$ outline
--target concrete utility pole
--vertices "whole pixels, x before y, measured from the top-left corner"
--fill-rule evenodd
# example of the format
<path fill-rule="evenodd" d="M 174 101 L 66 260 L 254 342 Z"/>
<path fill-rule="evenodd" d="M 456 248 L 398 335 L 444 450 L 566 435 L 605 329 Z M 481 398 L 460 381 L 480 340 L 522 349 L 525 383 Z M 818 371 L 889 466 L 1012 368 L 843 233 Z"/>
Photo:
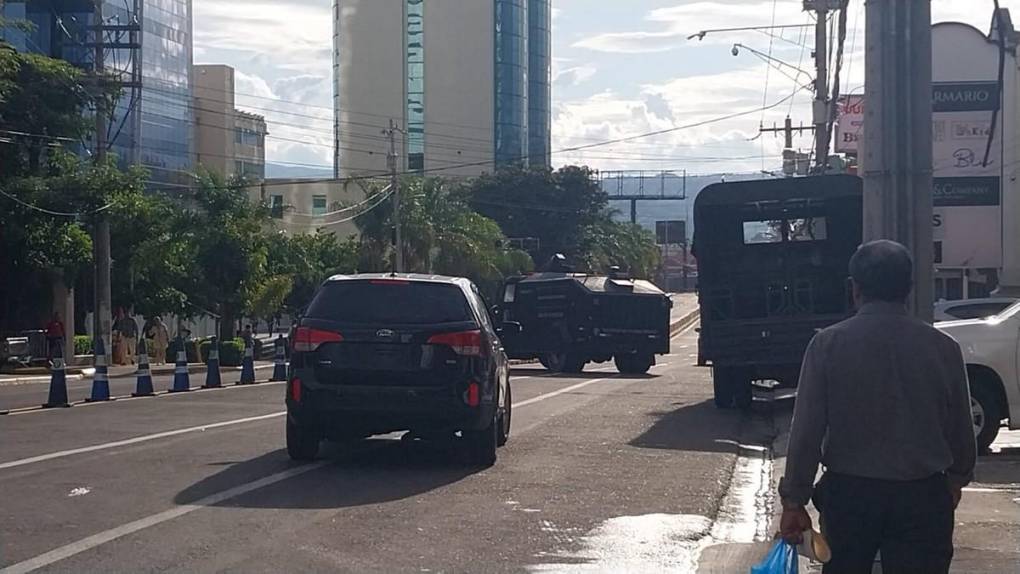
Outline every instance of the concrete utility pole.
<path fill-rule="evenodd" d="M 828 94 L 828 47 L 826 27 L 829 11 L 837 9 L 841 6 L 840 0 L 804 0 L 804 10 L 814 11 L 816 15 L 815 36 L 815 48 L 814 53 L 816 70 L 815 87 L 815 99 L 813 105 L 813 123 L 815 127 L 816 144 L 815 149 L 815 162 L 819 171 L 824 172 L 828 163 L 829 135 L 828 124 L 830 117 Z"/>
<path fill-rule="evenodd" d="M 389 129 L 382 132 L 389 137 L 388 167 L 391 175 L 391 192 L 393 196 L 394 253 L 394 262 L 393 273 L 404 273 L 403 256 L 403 246 L 401 232 L 400 207 L 400 197 L 398 167 L 398 157 L 396 146 L 396 135 L 400 130 L 395 121 L 391 119 L 389 123 Z"/>
<path fill-rule="evenodd" d="M 864 177 L 864 240 L 891 239 L 906 245 L 914 256 L 914 289 L 910 303 L 916 316 L 930 322 L 933 316 L 934 266 L 932 180 L 932 53 L 930 0 L 869 0 L 866 5 L 866 110 L 861 158 Z"/>
<path fill-rule="evenodd" d="M 95 338 L 101 336 L 109 365 L 112 351 L 111 328 L 112 314 L 110 228 L 108 219 L 104 211 L 95 214 L 95 222 L 93 239 L 95 268 L 93 333 Z M 105 37 L 103 11 L 103 0 L 95 0 L 93 25 L 95 41 L 94 54 L 94 69 L 96 86 L 101 85 L 103 72 L 105 67 Z M 98 165 L 105 160 L 107 144 L 106 135 L 108 120 L 105 111 L 98 107 L 95 111 L 95 143 L 94 160 Z"/>

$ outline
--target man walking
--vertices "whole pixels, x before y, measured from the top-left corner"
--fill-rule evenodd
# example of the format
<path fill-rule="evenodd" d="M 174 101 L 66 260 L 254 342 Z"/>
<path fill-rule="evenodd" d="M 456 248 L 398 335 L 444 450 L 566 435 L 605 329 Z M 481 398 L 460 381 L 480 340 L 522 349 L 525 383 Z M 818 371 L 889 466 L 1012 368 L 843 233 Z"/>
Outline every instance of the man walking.
<path fill-rule="evenodd" d="M 964 486 L 972 480 L 977 453 L 971 417 L 968 385 L 961 350 L 954 340 L 908 314 L 906 302 L 912 287 L 912 259 L 906 247 L 891 241 L 876 241 L 861 246 L 850 261 L 850 273 L 858 315 L 816 334 L 804 357 L 790 437 L 786 470 L 779 489 L 783 506 L 781 536 L 796 544 L 812 523 L 804 508 L 811 498 L 821 514 L 821 527 L 832 548 L 832 560 L 823 568 L 826 574 L 868 574 L 879 550 L 884 573 L 947 573 L 952 559 L 954 512 Z M 826 471 L 817 485 L 813 484 L 820 462 Z"/>

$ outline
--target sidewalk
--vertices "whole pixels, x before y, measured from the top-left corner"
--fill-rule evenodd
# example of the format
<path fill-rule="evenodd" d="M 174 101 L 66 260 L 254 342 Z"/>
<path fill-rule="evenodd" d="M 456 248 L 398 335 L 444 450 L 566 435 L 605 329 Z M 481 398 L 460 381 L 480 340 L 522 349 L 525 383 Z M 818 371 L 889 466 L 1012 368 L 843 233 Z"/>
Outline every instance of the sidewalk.
<path fill-rule="evenodd" d="M 51 375 L 15 375 L 5 374 L 0 376 L 0 386 L 9 386 L 27 384 L 42 384 L 50 382 Z M 108 375 L 109 379 L 130 378 L 137 376 L 137 365 L 115 365 L 108 368 Z M 92 378 L 95 371 L 94 367 L 75 367 L 69 368 L 66 377 L 68 381 L 88 380 Z M 154 365 L 149 364 L 152 376 L 162 376 L 174 374 L 176 368 L 174 364 Z M 204 373 L 208 369 L 204 363 L 189 363 L 188 368 L 188 373 Z M 255 370 L 268 369 L 273 367 L 273 361 L 255 361 Z M 222 372 L 240 371 L 241 367 L 220 366 Z"/>

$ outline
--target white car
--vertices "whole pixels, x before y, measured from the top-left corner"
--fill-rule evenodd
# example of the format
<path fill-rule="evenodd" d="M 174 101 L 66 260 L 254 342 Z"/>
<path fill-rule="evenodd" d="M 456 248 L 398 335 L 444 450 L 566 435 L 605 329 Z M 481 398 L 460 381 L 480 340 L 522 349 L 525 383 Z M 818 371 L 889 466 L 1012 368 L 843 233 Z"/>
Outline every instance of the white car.
<path fill-rule="evenodd" d="M 1020 356 L 1020 303 L 1016 303 L 997 315 L 981 319 L 962 320 L 936 323 L 936 327 L 956 340 L 961 346 L 969 378 L 973 416 L 978 445 L 981 450 L 986 450 L 996 437 L 1003 421 L 1007 419 L 1010 429 L 1020 429 L 1020 374 L 1018 370 Z"/>
<path fill-rule="evenodd" d="M 964 319 L 978 319 L 998 315 L 1018 300 L 1014 298 L 1000 297 L 996 298 L 986 298 L 959 300 L 939 301 L 934 305 L 934 321 L 954 321 Z"/>

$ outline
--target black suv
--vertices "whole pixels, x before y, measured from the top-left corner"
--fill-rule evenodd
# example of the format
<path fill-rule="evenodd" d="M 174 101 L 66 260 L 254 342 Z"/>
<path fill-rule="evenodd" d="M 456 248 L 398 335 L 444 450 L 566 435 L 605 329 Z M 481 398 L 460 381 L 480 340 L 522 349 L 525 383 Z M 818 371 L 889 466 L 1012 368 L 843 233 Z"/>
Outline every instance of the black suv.
<path fill-rule="evenodd" d="M 510 430 L 512 400 L 509 379 L 509 363 L 498 335 L 505 329 L 520 329 L 516 324 L 494 325 L 476 286 L 467 279 L 419 275 L 372 274 L 332 277 L 321 286 L 293 332 L 291 361 L 286 396 L 287 413 L 286 432 L 288 455 L 297 461 L 315 458 L 321 439 L 343 440 L 406 430 L 419 437 L 452 437 L 460 431 L 460 441 L 471 464 L 494 465 L 497 447 L 506 443 Z"/>

